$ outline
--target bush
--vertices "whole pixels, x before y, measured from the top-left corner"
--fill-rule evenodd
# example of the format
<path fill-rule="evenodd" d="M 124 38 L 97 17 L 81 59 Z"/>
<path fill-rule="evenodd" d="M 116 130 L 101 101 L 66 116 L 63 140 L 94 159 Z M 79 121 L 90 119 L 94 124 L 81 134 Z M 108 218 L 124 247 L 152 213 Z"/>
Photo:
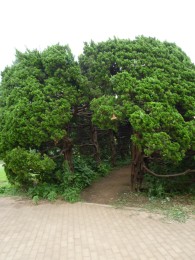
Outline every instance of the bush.
<path fill-rule="evenodd" d="M 57 195 L 61 193 L 62 192 L 58 186 L 56 185 L 51 185 L 44 183 L 45 184 L 40 184 L 28 189 L 27 194 L 34 200 L 35 197 L 38 197 L 40 199 L 48 199 L 49 201 L 53 201 L 57 199 Z"/>
<path fill-rule="evenodd" d="M 80 189 L 78 188 L 67 188 L 64 192 L 63 196 L 65 200 L 71 203 L 72 203 L 76 202 L 80 200 Z"/>
<path fill-rule="evenodd" d="M 79 156 L 77 156 L 74 160 L 74 167 L 75 171 L 74 175 L 73 186 L 74 187 L 81 189 L 83 189 L 88 186 L 98 177 L 98 173 L 93 170 L 86 162 L 84 159 Z"/>
<path fill-rule="evenodd" d="M 5 159 L 5 171 L 7 176 L 10 183 L 15 184 L 19 184 L 24 187 L 27 187 L 32 186 L 33 182 L 38 180 L 42 182 L 45 181 L 51 182 L 51 175 L 55 168 L 55 164 L 53 160 L 48 157 L 47 155 L 41 156 L 41 154 L 34 151 L 26 150 L 22 148 L 18 147 L 7 153 L 7 155 Z"/>
<path fill-rule="evenodd" d="M 108 175 L 111 170 L 111 165 L 107 162 L 102 162 L 98 167 L 97 172 L 98 170 L 98 174 L 99 172 L 101 176 L 105 176 Z"/>
<path fill-rule="evenodd" d="M 36 195 L 35 196 L 34 195 L 32 199 L 34 204 L 37 205 L 39 201 L 39 197 L 40 196 Z"/>
<path fill-rule="evenodd" d="M 91 184 L 95 180 L 99 177 L 107 175 L 111 168 L 109 164 L 106 162 L 101 163 L 100 165 L 96 165 L 96 172 L 93 168 L 95 167 L 90 164 L 90 162 L 78 155 L 74 157 L 74 173 L 70 172 L 67 162 L 63 162 L 61 170 L 55 168 L 55 171 L 51 172 L 51 170 L 56 166 L 52 162 L 49 157 L 41 158 L 40 154 L 32 152 L 19 148 L 12 150 L 12 151 L 7 158 L 6 166 L 7 168 L 8 176 L 13 184 L 19 183 L 20 187 L 24 188 L 30 198 L 32 198 L 34 204 L 38 204 L 38 201 L 42 199 L 46 199 L 50 201 L 55 201 L 58 196 L 61 197 L 70 202 L 77 202 L 80 198 L 80 193 L 83 189 Z M 3 187 L 0 189 L 0 193 L 4 194 L 8 189 Z M 57 179 L 52 179 L 53 174 Z M 14 155 L 11 159 L 11 154 Z M 46 179 L 48 181 L 43 181 Z M 9 175 L 9 171 L 11 172 Z"/>
<path fill-rule="evenodd" d="M 9 188 L 6 186 L 1 186 L 0 189 L 0 194 L 5 194 Z"/>
<path fill-rule="evenodd" d="M 167 178 L 156 177 L 148 174 L 147 173 L 144 177 L 144 182 L 145 182 L 149 197 L 150 196 L 162 198 L 168 195 L 168 196 L 184 194 L 188 193 L 193 195 L 194 192 L 195 194 L 195 190 L 194 179 L 193 174 L 189 174 L 175 177 Z M 165 161 L 158 164 L 156 163 L 150 163 L 149 168 L 153 170 L 154 172 L 167 174 L 172 173 L 182 172 L 189 167 L 194 168 L 193 164 L 192 164 L 188 166 L 183 163 L 185 162 L 181 162 L 178 164 L 174 164 L 167 161 Z"/>
<path fill-rule="evenodd" d="M 15 196 L 24 195 L 23 191 L 18 187 L 13 185 L 8 184 L 4 184 L 6 185 L 0 186 L 0 196 Z"/>
<path fill-rule="evenodd" d="M 52 190 L 52 192 L 51 190 L 47 196 L 47 199 L 52 202 L 53 200 L 54 202 L 57 198 L 57 193 L 56 192 Z"/>
<path fill-rule="evenodd" d="M 153 176 L 149 175 L 146 174 L 144 178 L 144 179 L 146 183 L 148 196 L 150 197 L 165 198 L 166 194 L 165 187 L 164 179 L 159 179 Z"/>

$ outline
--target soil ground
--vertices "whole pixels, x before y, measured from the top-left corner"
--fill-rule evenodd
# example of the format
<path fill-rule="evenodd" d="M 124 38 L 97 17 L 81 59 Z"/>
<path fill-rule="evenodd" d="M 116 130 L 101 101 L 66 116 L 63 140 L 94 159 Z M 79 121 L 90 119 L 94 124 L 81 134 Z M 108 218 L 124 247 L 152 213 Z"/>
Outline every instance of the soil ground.
<path fill-rule="evenodd" d="M 125 193 L 130 192 L 130 166 L 125 166 L 125 167 L 118 169 L 114 170 L 107 176 L 95 182 L 89 187 L 85 189 L 82 193 L 82 200 L 89 202 L 103 204 L 111 204 L 119 198 L 119 196 Z"/>
<path fill-rule="evenodd" d="M 195 218 L 195 198 L 189 194 L 183 195 L 175 195 L 170 197 L 171 194 L 164 198 L 149 198 L 146 193 L 140 192 L 130 192 L 130 166 L 125 166 L 125 167 L 118 169 L 113 170 L 109 175 L 94 182 L 91 186 L 87 188 L 82 192 L 81 197 L 82 201 L 91 203 L 102 204 L 110 204 L 116 207 L 128 207 L 139 208 L 143 210 L 152 211 L 157 213 L 161 213 L 165 215 L 173 215 L 172 217 L 180 221 L 184 221 L 190 214 L 194 220 Z"/>

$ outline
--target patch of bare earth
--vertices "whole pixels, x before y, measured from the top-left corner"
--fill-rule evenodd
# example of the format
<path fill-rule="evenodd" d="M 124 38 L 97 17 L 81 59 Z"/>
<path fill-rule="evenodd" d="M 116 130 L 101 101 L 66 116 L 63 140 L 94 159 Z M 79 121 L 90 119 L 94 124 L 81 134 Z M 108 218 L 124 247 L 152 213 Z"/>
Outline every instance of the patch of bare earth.
<path fill-rule="evenodd" d="M 130 168 L 131 167 L 127 166 L 120 169 L 113 170 L 109 175 L 95 182 L 89 187 L 87 188 L 83 191 L 81 196 L 84 201 L 88 202 L 104 204 L 109 204 L 116 200 L 120 194 L 131 191 L 130 190 L 130 185 L 129 187 L 130 179 Z"/>
<path fill-rule="evenodd" d="M 125 167 L 118 169 L 113 170 L 109 175 L 95 182 L 89 187 L 84 190 L 81 195 L 82 200 L 86 202 L 96 203 L 101 204 L 114 204 L 123 197 L 124 194 L 132 194 L 129 197 L 128 201 L 131 205 L 132 206 L 136 206 L 136 204 L 141 204 L 148 200 L 145 196 L 141 196 L 135 193 L 131 193 L 130 190 L 130 166 L 125 166 Z"/>
<path fill-rule="evenodd" d="M 131 167 L 127 166 L 120 169 L 113 170 L 108 176 L 101 179 L 95 182 L 89 187 L 84 190 L 81 195 L 81 199 L 85 202 L 101 204 L 108 204 L 113 205 L 117 207 L 131 207 L 135 208 L 143 209 L 155 212 L 165 212 L 168 210 L 174 209 L 178 210 L 178 209 L 182 208 L 187 213 L 192 214 L 194 219 L 195 209 L 195 202 L 190 196 L 186 195 L 175 196 L 170 198 L 169 197 L 162 199 L 154 198 L 149 198 L 146 194 L 139 192 L 130 192 L 130 168 Z M 177 210 L 176 214 L 180 214 Z"/>

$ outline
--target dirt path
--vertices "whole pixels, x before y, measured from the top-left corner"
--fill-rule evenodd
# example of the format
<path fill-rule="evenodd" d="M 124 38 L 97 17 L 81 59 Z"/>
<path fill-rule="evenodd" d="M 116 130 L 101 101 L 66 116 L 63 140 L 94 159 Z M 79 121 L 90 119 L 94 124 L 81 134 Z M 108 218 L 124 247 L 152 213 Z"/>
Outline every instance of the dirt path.
<path fill-rule="evenodd" d="M 130 179 L 130 166 L 126 166 L 124 167 L 119 169 L 113 170 L 113 172 L 106 177 L 99 180 L 83 191 L 81 196 L 83 201 L 90 202 L 104 204 L 109 204 L 116 200 L 120 194 L 130 191 L 130 185 L 129 187 Z"/>

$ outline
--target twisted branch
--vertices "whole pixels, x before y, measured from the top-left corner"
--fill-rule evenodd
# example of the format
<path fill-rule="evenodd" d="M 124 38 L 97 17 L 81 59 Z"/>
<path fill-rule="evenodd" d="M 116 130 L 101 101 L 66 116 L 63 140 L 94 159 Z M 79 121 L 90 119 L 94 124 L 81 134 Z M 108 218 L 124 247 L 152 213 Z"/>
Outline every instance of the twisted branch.
<path fill-rule="evenodd" d="M 195 172 L 195 168 L 194 170 L 190 169 L 187 169 L 186 171 L 179 173 L 165 175 L 161 174 L 157 174 L 148 168 L 147 169 L 146 165 L 144 165 L 143 168 L 149 173 L 157 177 L 165 177 L 163 178 L 175 177 L 185 175 L 189 173 L 191 173 Z"/>

